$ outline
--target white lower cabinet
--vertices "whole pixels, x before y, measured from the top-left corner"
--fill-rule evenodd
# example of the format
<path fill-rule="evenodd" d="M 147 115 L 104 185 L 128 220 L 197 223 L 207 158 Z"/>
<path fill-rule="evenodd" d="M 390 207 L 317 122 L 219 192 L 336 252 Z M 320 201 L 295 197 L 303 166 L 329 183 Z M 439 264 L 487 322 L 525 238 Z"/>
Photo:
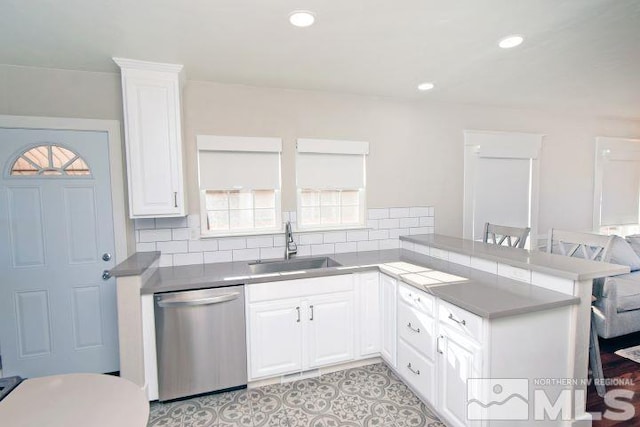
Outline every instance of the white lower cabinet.
<path fill-rule="evenodd" d="M 307 310 L 308 318 L 304 321 L 308 343 L 308 368 L 314 368 L 329 365 L 354 359 L 354 346 L 355 342 L 354 323 L 354 297 L 353 292 L 339 293 L 309 297 Z"/>
<path fill-rule="evenodd" d="M 459 308 L 438 300 L 425 292 L 401 282 L 398 288 L 397 319 L 397 372 L 406 383 L 427 403 L 436 408 L 440 415 L 444 417 L 448 425 L 457 427 L 472 425 L 467 423 L 467 378 L 481 378 L 482 354 L 480 344 L 471 337 L 480 337 L 483 325 L 482 319 Z"/>
<path fill-rule="evenodd" d="M 353 360 L 355 356 L 356 335 L 355 330 L 356 308 L 354 298 L 354 287 L 352 274 L 336 276 L 294 280 L 253 285 L 247 288 L 248 316 L 247 338 L 249 355 L 249 380 L 271 377 Z"/>
<path fill-rule="evenodd" d="M 263 302 L 250 305 L 248 311 L 250 328 L 250 347 L 249 360 L 251 377 L 264 377 L 302 370 L 302 336 L 303 332 L 301 314 L 302 307 L 300 299 L 284 299 L 286 300 Z"/>
<path fill-rule="evenodd" d="M 386 275 L 378 272 L 352 274 L 256 284 L 247 287 L 247 340 L 249 348 L 249 380 L 262 379 L 380 355 L 418 395 L 424 402 L 433 407 L 447 425 L 453 427 L 490 427 L 504 424 L 483 420 L 468 420 L 468 379 L 572 378 L 573 372 L 566 362 L 571 336 L 571 306 L 490 319 L 481 317 Z M 471 397 L 487 403 L 504 397 L 489 382 L 471 382 Z"/>
<path fill-rule="evenodd" d="M 381 354 L 383 359 L 394 368 L 396 367 L 396 353 L 397 337 L 396 333 L 397 311 L 397 281 L 394 279 L 384 274 L 380 274 L 380 298 L 382 318 Z"/>
<path fill-rule="evenodd" d="M 358 356 L 362 358 L 369 356 L 376 356 L 380 354 L 381 338 L 381 323 L 380 284 L 380 273 L 376 271 L 356 274 L 357 284 L 356 303 L 359 309 L 359 318 L 356 323 L 358 340 Z"/>
<path fill-rule="evenodd" d="M 566 358 L 570 333 L 570 306 L 497 318 L 482 318 L 460 307 L 424 293 L 420 295 L 423 309 L 419 309 L 417 300 L 409 311 L 402 309 L 406 304 L 401 284 L 398 326 L 399 330 L 398 369 L 401 376 L 435 409 L 446 425 L 453 427 L 489 427 L 499 425 L 512 425 L 510 420 L 498 421 L 488 419 L 492 409 L 485 411 L 481 405 L 468 403 L 474 399 L 485 404 L 503 400 L 511 383 L 507 381 L 503 391 L 501 379 L 552 378 L 571 378 L 572 371 L 567 369 Z M 427 337 L 418 344 L 410 341 L 416 337 L 402 330 L 405 322 L 419 322 L 421 331 L 424 324 L 425 331 L 434 331 L 436 340 Z M 405 362 L 417 367 L 432 360 L 434 368 L 433 375 L 418 381 L 422 374 L 422 366 L 419 376 L 404 367 Z M 539 425 L 536 421 L 531 420 L 518 425 Z M 493 382 L 482 379 L 493 379 L 500 387 L 495 387 Z M 434 317 L 427 316 L 431 306 Z M 416 295 L 417 290 L 413 287 L 411 295 Z M 424 368 L 427 373 L 429 366 L 428 362 Z M 420 316 L 411 317 L 417 311 Z M 428 321 L 420 321 L 421 315 Z M 433 320 L 433 328 L 428 327 Z"/>
<path fill-rule="evenodd" d="M 425 402 L 434 402 L 436 397 L 435 393 L 437 376 L 435 369 L 435 342 L 436 322 L 433 316 L 433 310 L 434 298 L 426 293 L 405 284 L 398 285 L 397 320 L 397 370 L 400 375 Z"/>
<path fill-rule="evenodd" d="M 439 330 L 438 349 L 438 377 L 437 381 L 438 387 L 437 408 L 440 414 L 446 418 L 448 425 L 459 427 L 473 425 L 467 421 L 467 379 L 472 378 L 482 378 L 482 349 L 479 344 L 472 341 L 460 334 L 452 331 L 443 326 Z"/>

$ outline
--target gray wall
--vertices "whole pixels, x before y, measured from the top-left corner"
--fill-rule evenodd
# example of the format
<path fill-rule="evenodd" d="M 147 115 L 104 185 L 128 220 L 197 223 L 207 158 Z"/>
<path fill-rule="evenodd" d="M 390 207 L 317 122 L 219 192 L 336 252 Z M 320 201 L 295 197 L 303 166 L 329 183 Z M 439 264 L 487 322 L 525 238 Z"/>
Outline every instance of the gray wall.
<path fill-rule="evenodd" d="M 541 162 L 539 229 L 541 233 L 550 227 L 583 230 L 591 229 L 592 221 L 594 150 L 596 136 L 640 137 L 640 121 L 606 119 L 545 112 L 483 106 L 430 104 L 426 93 L 423 101 L 409 101 L 320 92 L 264 88 L 193 81 L 188 81 L 184 91 L 183 110 L 190 213 L 198 213 L 195 149 L 195 135 L 202 133 L 227 135 L 278 136 L 284 139 L 283 168 L 283 210 L 295 210 L 294 188 L 295 182 L 294 155 L 296 137 L 308 137 L 365 140 L 371 143 L 368 165 L 368 207 L 435 206 L 436 232 L 454 235 L 462 234 L 463 160 L 463 129 L 475 129 L 545 133 Z M 96 118 L 122 120 L 120 82 L 117 74 L 0 66 L 0 114 Z"/>

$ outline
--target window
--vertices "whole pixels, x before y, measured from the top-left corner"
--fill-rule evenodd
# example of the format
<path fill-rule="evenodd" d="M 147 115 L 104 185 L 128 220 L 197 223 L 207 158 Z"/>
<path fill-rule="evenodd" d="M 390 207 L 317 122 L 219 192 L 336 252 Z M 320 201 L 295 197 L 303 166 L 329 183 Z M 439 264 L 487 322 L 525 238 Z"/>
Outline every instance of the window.
<path fill-rule="evenodd" d="M 531 227 L 531 235 L 530 242 L 536 243 L 537 233 L 538 158 L 543 135 L 508 132 L 474 131 L 465 131 L 464 190 L 463 236 L 468 239 L 481 240 L 485 222 L 500 225 L 518 227 Z"/>
<path fill-rule="evenodd" d="M 205 236 L 242 235 L 276 232 L 281 230 L 280 179 L 280 166 L 281 140 L 276 138 L 231 137 L 198 135 L 197 139 L 199 184 L 201 196 L 201 234 Z"/>
<path fill-rule="evenodd" d="M 298 139 L 297 144 L 296 167 L 297 207 L 298 229 L 303 230 L 338 228 L 356 228 L 365 226 L 366 155 L 368 154 L 368 143 L 364 142 L 308 139 Z"/>
<path fill-rule="evenodd" d="M 52 145 L 42 145 L 31 148 L 20 155 L 13 164 L 10 171 L 10 175 L 15 176 L 90 176 L 90 171 L 88 165 L 79 155 L 68 149 L 60 146 L 51 144 Z"/>
<path fill-rule="evenodd" d="M 639 233 L 640 226 L 640 140 L 601 137 L 596 139 L 596 164 L 594 186 L 594 231 L 605 234 L 614 234 L 625 235 Z"/>

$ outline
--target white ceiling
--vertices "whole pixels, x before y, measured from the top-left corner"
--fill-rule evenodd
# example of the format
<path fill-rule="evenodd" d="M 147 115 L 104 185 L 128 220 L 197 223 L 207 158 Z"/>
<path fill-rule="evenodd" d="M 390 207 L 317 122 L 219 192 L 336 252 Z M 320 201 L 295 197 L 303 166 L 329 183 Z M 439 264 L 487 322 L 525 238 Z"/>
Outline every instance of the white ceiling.
<path fill-rule="evenodd" d="M 2 0 L 0 11 L 0 63 L 69 69 L 117 72 L 111 56 L 184 64 L 189 79 L 289 88 L 300 88 L 406 98 L 421 98 L 443 102 L 539 108 L 640 119 L 640 0 L 213 0 Z M 288 24 L 288 13 L 296 9 L 310 9 L 316 13 L 316 25 L 304 30 Z M 519 48 L 505 51 L 497 47 L 497 40 L 513 32 L 525 35 L 525 43 Z M 417 83 L 434 80 L 437 88 L 427 93 L 417 93 Z"/>

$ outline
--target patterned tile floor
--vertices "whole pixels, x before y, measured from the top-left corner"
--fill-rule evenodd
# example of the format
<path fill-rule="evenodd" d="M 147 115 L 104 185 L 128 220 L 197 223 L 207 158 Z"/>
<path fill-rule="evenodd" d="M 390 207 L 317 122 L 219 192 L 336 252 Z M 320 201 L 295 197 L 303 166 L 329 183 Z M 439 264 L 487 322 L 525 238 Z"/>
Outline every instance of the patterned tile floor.
<path fill-rule="evenodd" d="M 158 427 L 308 427 L 446 427 L 432 411 L 430 411 L 385 364 L 376 364 L 332 373 L 315 378 L 245 390 L 209 395 L 168 403 L 154 403 L 151 407 L 149 427 Z"/>

